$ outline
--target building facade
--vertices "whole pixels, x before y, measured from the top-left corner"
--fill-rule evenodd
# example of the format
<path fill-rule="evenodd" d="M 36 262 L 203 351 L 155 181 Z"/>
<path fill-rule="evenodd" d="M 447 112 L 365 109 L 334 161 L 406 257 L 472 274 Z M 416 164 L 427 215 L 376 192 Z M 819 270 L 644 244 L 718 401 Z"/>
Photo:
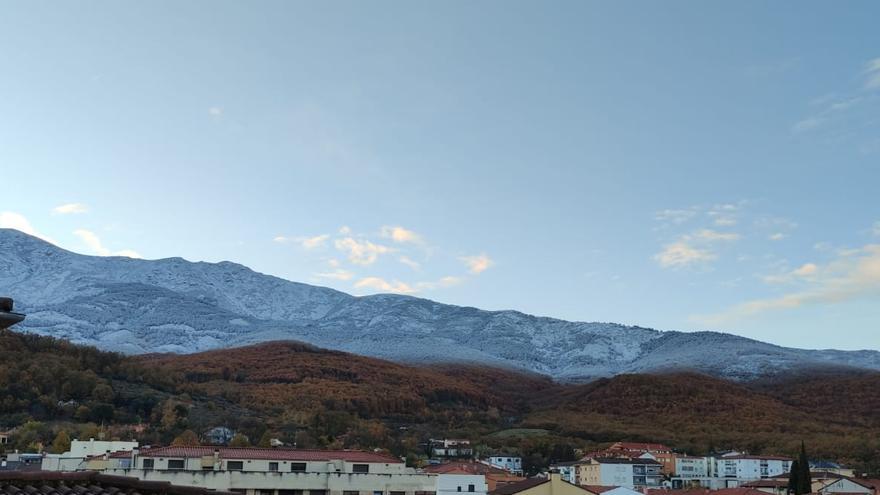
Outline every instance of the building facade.
<path fill-rule="evenodd" d="M 588 459 L 577 465 L 576 477 L 578 485 L 607 486 L 619 486 L 637 490 L 660 487 L 662 478 L 661 465 L 657 460 L 641 458 L 594 458 Z"/>
<path fill-rule="evenodd" d="M 111 455 L 104 473 L 133 477 L 148 481 L 165 481 L 176 485 L 200 487 L 211 490 L 228 491 L 251 495 L 437 495 L 437 476 L 418 472 L 406 466 L 400 459 L 378 453 L 358 451 L 331 451 L 254 448 L 205 447 L 164 447 Z"/>

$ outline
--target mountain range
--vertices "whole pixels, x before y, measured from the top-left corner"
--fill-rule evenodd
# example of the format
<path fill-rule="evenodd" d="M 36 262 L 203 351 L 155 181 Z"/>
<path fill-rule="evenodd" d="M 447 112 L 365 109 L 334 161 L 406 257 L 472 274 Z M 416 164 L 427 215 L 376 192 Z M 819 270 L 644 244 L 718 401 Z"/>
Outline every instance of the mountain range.
<path fill-rule="evenodd" d="M 752 379 L 805 367 L 845 367 L 880 370 L 880 351 L 805 350 L 782 347 L 725 333 L 664 331 L 609 323 L 573 322 L 510 311 L 491 311 L 445 304 L 409 296 L 386 294 L 357 297 L 332 289 L 294 282 L 259 273 L 236 263 L 189 262 L 181 258 L 146 260 L 121 257 L 99 257 L 76 254 L 15 230 L 0 228 L 0 294 L 14 297 L 17 309 L 29 315 L 18 329 L 130 354 L 163 352 L 190 353 L 277 340 L 297 340 L 326 348 L 402 362 L 470 362 L 525 370 L 550 376 L 558 380 L 583 380 L 626 373 L 689 369 L 727 378 Z"/>

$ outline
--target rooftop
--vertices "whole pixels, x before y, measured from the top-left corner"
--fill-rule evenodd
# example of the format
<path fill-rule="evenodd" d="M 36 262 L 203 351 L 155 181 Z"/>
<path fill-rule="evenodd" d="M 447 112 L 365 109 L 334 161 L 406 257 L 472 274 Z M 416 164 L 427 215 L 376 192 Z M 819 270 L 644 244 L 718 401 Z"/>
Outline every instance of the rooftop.
<path fill-rule="evenodd" d="M 286 461 L 322 461 L 341 460 L 356 463 L 402 463 L 401 459 L 385 454 L 373 452 L 350 450 L 314 450 L 273 448 L 197 446 L 189 447 L 173 446 L 146 449 L 136 453 L 141 457 L 177 457 L 190 458 L 212 456 L 216 453 L 220 458 L 229 459 L 277 460 Z M 130 457 L 132 452 L 119 452 L 111 454 L 112 457 Z"/>

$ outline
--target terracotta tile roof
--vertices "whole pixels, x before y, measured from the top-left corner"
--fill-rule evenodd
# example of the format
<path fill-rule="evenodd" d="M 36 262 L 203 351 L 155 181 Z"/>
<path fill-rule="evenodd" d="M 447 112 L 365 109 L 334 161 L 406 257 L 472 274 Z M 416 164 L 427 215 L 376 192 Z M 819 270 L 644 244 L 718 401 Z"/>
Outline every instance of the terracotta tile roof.
<path fill-rule="evenodd" d="M 767 479 L 757 480 L 745 483 L 741 485 L 742 487 L 753 488 L 757 488 L 761 487 L 768 488 L 773 488 L 788 487 L 788 480 L 779 478 L 769 478 Z"/>
<path fill-rule="evenodd" d="M 460 461 L 426 466 L 423 471 L 427 473 L 433 473 L 442 474 L 456 472 L 462 472 L 470 474 L 481 474 L 485 475 L 492 474 L 505 475 L 510 474 L 508 471 L 489 465 L 481 463 Z"/>
<path fill-rule="evenodd" d="M 135 478 L 107 475 L 96 472 L 8 471 L 0 473 L 0 492 L 10 495 L 234 495 L 229 492 L 214 491 L 196 487 L 173 485 L 169 482 L 151 481 L 142 481 Z"/>
<path fill-rule="evenodd" d="M 169 446 L 141 450 L 137 455 L 141 457 L 179 457 L 190 458 L 212 456 L 216 451 L 222 459 L 249 459 L 295 461 L 323 461 L 340 460 L 359 463 L 403 463 L 400 459 L 384 454 L 372 452 L 351 450 L 312 450 L 242 447 L 244 448 L 228 447 L 200 446 L 187 447 Z M 131 453 L 124 453 L 128 455 L 112 455 L 116 457 L 129 457 Z"/>

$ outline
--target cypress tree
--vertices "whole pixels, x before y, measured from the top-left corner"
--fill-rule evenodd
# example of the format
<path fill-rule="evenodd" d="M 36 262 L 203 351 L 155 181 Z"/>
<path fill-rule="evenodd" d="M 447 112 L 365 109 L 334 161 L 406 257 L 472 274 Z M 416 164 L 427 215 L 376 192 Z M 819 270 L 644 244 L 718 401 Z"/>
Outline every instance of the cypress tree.
<path fill-rule="evenodd" d="M 804 442 L 802 442 L 801 450 L 798 459 L 798 468 L 799 472 L 797 477 L 798 487 L 799 488 L 798 495 L 808 494 L 812 492 L 812 485 L 811 474 L 809 465 L 809 461 L 806 454 Z"/>
<path fill-rule="evenodd" d="M 788 488 L 788 494 L 796 493 L 796 494 L 800 495 L 798 492 L 799 488 L 799 484 L 798 480 L 800 472 L 799 462 L 796 458 L 792 463 L 789 475 Z"/>

